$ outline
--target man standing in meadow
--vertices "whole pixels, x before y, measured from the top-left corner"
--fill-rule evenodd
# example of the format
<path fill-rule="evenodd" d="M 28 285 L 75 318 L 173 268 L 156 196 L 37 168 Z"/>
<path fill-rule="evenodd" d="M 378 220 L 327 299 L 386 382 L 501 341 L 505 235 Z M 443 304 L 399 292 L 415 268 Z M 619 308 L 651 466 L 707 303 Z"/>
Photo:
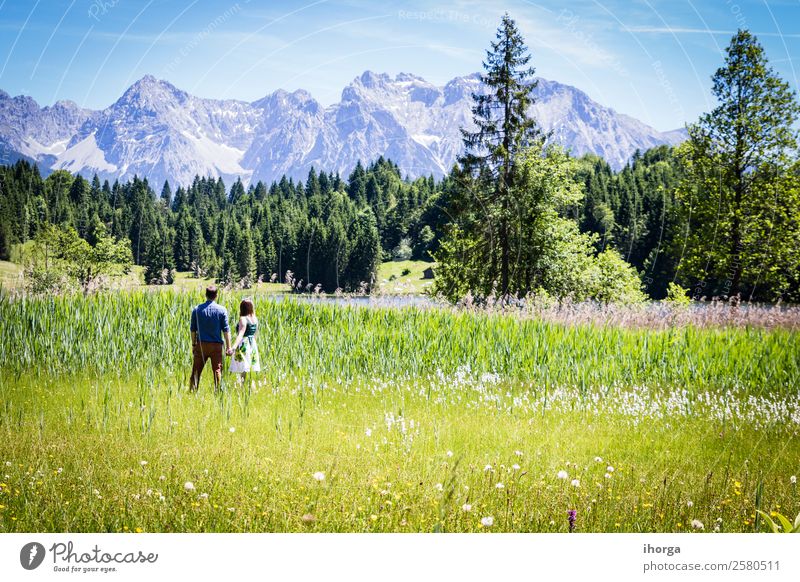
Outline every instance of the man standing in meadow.
<path fill-rule="evenodd" d="M 190 382 L 190 391 L 195 392 L 198 388 L 201 374 L 207 360 L 211 359 L 214 378 L 215 391 L 219 391 L 220 385 L 223 359 L 222 340 L 223 334 L 228 357 L 232 354 L 230 330 L 227 310 L 215 302 L 218 293 L 216 286 L 212 285 L 206 288 L 206 301 L 193 309 L 190 326 L 192 338 L 193 354 L 193 365 Z"/>

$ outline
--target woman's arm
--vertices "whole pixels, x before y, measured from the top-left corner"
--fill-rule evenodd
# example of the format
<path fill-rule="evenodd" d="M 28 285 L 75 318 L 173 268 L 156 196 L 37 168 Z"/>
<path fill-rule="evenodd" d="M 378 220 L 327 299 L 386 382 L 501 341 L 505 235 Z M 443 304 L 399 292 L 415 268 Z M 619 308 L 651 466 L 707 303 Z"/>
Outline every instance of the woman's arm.
<path fill-rule="evenodd" d="M 245 317 L 241 317 L 238 326 L 238 333 L 236 339 L 233 344 L 232 349 L 236 350 L 240 344 L 244 336 L 246 329 L 247 322 Z"/>

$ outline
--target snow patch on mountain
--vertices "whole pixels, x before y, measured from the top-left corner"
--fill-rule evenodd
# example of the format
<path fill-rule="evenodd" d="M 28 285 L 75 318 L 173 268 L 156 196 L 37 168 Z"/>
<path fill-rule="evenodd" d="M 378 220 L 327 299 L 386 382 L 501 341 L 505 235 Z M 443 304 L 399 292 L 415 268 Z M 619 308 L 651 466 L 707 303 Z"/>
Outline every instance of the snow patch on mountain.
<path fill-rule="evenodd" d="M 62 153 L 57 156 L 57 160 L 53 167 L 57 169 L 67 170 L 74 173 L 80 173 L 84 172 L 95 173 L 112 173 L 117 171 L 117 167 L 111 164 L 106 161 L 104 152 L 98 146 L 94 131 L 90 135 L 66 149 Z"/>

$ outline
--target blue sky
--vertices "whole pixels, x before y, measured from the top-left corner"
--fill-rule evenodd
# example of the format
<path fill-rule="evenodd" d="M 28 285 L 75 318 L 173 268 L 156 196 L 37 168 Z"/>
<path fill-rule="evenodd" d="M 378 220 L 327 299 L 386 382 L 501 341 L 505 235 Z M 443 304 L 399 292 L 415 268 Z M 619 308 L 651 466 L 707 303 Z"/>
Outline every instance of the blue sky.
<path fill-rule="evenodd" d="M 530 49 L 538 75 L 578 87 L 603 104 L 665 130 L 681 126 L 712 106 L 710 77 L 722 61 L 723 50 L 737 27 L 747 28 L 758 35 L 774 68 L 797 90 L 800 77 L 800 0 L 636 1 L 507 1 L 399 2 L 302 0 L 298 2 L 167 0 L 0 0 L 0 87 L 8 93 L 32 95 L 42 106 L 64 98 L 97 110 L 113 103 L 129 85 L 148 72 L 198 96 L 255 100 L 279 88 L 305 88 L 325 105 L 337 101 L 344 86 L 363 71 L 414 73 L 440 85 L 454 76 L 477 72 L 504 10 L 517 21 Z"/>

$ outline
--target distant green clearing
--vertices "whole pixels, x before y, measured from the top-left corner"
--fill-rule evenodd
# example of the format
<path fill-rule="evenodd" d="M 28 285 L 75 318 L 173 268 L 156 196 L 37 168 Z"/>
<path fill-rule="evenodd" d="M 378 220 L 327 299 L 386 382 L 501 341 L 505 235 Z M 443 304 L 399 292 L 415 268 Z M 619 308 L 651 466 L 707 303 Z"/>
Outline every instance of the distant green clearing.
<path fill-rule="evenodd" d="M 423 280 L 423 270 L 436 264 L 422 261 L 392 261 L 379 264 L 378 277 L 380 292 L 387 294 L 422 294 L 429 288 L 433 280 Z M 212 278 L 195 278 L 191 272 L 177 272 L 173 286 L 149 286 L 155 288 L 168 289 L 172 287 L 177 289 L 201 291 L 204 287 L 214 282 Z M 18 264 L 6 261 L 0 261 L 0 283 L 7 288 L 21 288 L 23 268 Z M 125 289 L 147 288 L 143 281 L 143 267 L 135 265 L 127 276 L 112 278 L 111 287 Z M 288 291 L 286 284 L 263 282 L 255 285 L 253 292 L 262 293 L 279 293 Z M 410 271 L 403 276 L 405 270 Z"/>

